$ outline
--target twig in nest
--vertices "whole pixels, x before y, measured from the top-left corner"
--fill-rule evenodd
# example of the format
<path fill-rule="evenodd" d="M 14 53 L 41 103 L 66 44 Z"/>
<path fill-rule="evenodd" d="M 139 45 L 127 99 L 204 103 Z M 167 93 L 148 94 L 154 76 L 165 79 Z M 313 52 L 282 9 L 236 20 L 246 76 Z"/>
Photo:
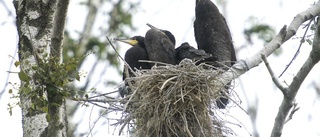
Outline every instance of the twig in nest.
<path fill-rule="evenodd" d="M 165 81 L 162 85 L 160 89 L 160 91 L 161 93 L 167 83 L 176 78 L 177 78 L 177 76 L 173 76 L 175 77 L 172 77 Z"/>

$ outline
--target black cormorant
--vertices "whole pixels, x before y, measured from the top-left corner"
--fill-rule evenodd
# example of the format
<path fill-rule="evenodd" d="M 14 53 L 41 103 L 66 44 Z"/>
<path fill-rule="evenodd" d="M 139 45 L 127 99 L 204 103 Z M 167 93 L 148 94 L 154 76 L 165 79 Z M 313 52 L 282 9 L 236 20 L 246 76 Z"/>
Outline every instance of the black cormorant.
<path fill-rule="evenodd" d="M 126 51 L 124 59 L 133 70 L 138 69 L 150 69 L 151 67 L 149 63 L 143 62 L 138 61 L 141 60 L 149 60 L 147 52 L 145 48 L 144 37 L 140 36 L 133 36 L 135 37 L 127 38 L 116 38 L 115 40 L 126 43 L 132 46 L 131 48 L 130 48 Z M 129 93 L 130 89 L 128 87 L 126 81 L 118 90 L 121 97 L 124 97 L 124 95 Z M 127 77 L 125 70 L 124 68 L 123 73 L 123 79 L 124 81 Z M 132 73 L 129 69 L 129 75 L 130 77 L 134 75 Z"/>
<path fill-rule="evenodd" d="M 196 18 L 194 22 L 194 28 L 195 38 L 199 49 L 201 49 L 213 56 L 206 60 L 207 62 L 216 67 L 219 67 L 227 70 L 226 66 L 231 67 L 235 63 L 236 59 L 235 51 L 234 49 L 230 32 L 224 17 L 219 11 L 215 4 L 208 0 L 196 0 L 195 14 Z M 224 109 L 228 102 L 228 97 L 224 98 L 220 98 L 217 102 L 217 107 Z"/>
<path fill-rule="evenodd" d="M 154 61 L 166 63 L 171 64 L 176 64 L 175 57 L 175 39 L 173 35 L 168 31 L 159 29 L 149 24 L 147 24 L 147 25 L 152 28 L 148 30 L 145 36 L 145 42 L 146 48 L 149 58 L 149 60 Z"/>
<path fill-rule="evenodd" d="M 131 48 L 130 48 L 126 51 L 124 59 L 133 70 L 138 69 L 149 69 L 151 68 L 149 63 L 143 62 L 138 61 L 141 60 L 149 60 L 147 52 L 145 48 L 146 48 L 144 41 L 144 37 L 140 36 L 135 36 L 127 39 L 117 38 L 115 40 L 126 43 L 132 46 Z M 126 78 L 125 71 L 123 73 L 123 80 Z M 132 75 L 132 73 L 128 73 L 130 74 L 131 77 Z"/>
<path fill-rule="evenodd" d="M 199 50 L 194 48 L 195 47 L 190 46 L 189 43 L 185 42 L 183 43 L 179 47 L 175 49 L 176 63 L 179 64 L 182 60 L 186 58 L 190 59 L 194 61 L 197 61 L 202 62 L 198 60 L 200 60 L 211 57 L 211 55 L 207 53 L 203 50 Z"/>

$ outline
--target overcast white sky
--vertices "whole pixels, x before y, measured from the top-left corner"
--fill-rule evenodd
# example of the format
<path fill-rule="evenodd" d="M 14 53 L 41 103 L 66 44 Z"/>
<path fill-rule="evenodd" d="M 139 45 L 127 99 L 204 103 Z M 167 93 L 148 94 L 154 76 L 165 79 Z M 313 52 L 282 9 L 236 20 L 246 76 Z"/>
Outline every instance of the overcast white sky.
<path fill-rule="evenodd" d="M 296 14 L 307 9 L 316 0 L 228 0 L 227 10 L 227 18 L 229 26 L 233 36 L 235 48 L 239 47 L 245 43 L 243 32 L 244 27 L 249 26 L 246 22 L 249 16 L 253 16 L 258 17 L 259 22 L 266 23 L 274 27 L 278 32 L 283 25 L 290 23 Z M 144 35 L 148 28 L 145 24 L 149 23 L 157 27 L 169 30 L 175 35 L 177 42 L 177 46 L 186 41 L 195 46 L 195 41 L 193 36 L 194 0 L 163 0 L 159 1 L 153 0 L 145 0 L 140 4 L 140 9 L 134 17 L 133 22 L 138 29 L 136 32 L 132 32 L 132 35 Z M 241 104 L 243 108 L 247 107 L 247 102 L 243 94 L 245 90 L 248 98 L 249 104 L 253 103 L 255 97 L 259 97 L 259 108 L 257 126 L 261 137 L 270 136 L 275 116 L 282 99 L 282 94 L 274 85 L 264 65 L 263 64 L 240 77 L 235 84 L 235 89 L 243 103 Z M 297 101 L 301 108 L 290 122 L 286 124 L 283 133 L 283 137 L 300 136 L 320 136 L 320 105 L 319 100 L 315 100 L 316 95 L 311 85 L 311 81 L 317 81 L 319 84 L 320 68 L 318 64 L 311 72 L 301 87 L 300 91 L 297 96 Z M 2 62 L 0 69 L 0 74 L 2 81 L 0 85 L 1 90 L 4 85 L 5 80 L 11 59 L 7 56 L 14 54 L 18 39 L 13 18 L 9 18 L 1 4 L 0 7 L 0 22 L 8 21 L 0 26 L 0 37 L 3 48 L 0 52 L 0 58 Z M 0 107 L 0 131 L 1 135 L 8 135 L 16 137 L 22 136 L 20 108 L 16 107 L 13 112 L 13 116 L 9 116 L 7 108 L 7 104 L 14 101 L 9 99 L 10 95 L 6 92 L 1 98 Z M 279 57 L 271 55 L 268 59 L 276 75 L 280 74 L 295 52 L 299 44 L 299 38 L 285 43 L 282 47 L 282 53 Z M 71 32 L 81 31 L 83 26 L 82 22 L 85 20 L 86 8 L 78 5 L 78 1 L 72 0 L 69 10 L 68 24 L 67 27 Z M 285 74 L 280 80 L 289 83 L 307 57 L 312 47 L 304 44 L 298 57 Z M 234 130 L 241 136 L 249 136 L 248 132 L 252 130 L 248 115 L 236 108 L 232 108 L 229 113 L 242 122 L 247 129 L 234 127 Z M 251 56 L 259 50 L 263 46 L 262 42 L 255 41 L 255 45 L 246 47 L 237 54 L 238 59 L 244 59 Z M 104 20 L 101 15 L 94 27 L 99 28 L 102 24 Z M 11 0 L 4 0 L 14 14 L 15 12 Z M 11 82 L 16 82 L 16 74 L 11 74 L 10 79 Z M 124 55 L 127 46 L 123 45 L 123 49 L 120 54 Z M 89 117 L 80 115 L 82 119 L 89 119 Z M 116 80 L 120 82 L 120 76 L 116 76 Z M 108 73 L 114 73 L 114 70 L 109 69 Z M 101 135 L 105 136 L 107 132 L 103 131 Z M 302 36 L 301 31 L 299 31 L 297 36 Z M 105 88 L 102 84 L 97 88 Z M 82 129 L 87 129 L 87 126 L 83 126 Z M 87 71 L 88 67 L 81 70 Z M 10 71 L 18 71 L 18 69 L 14 69 Z M 105 6 L 106 10 L 111 7 Z M 98 34 L 97 30 L 93 33 Z M 13 87 L 9 86 L 7 90 Z M 171 20 L 170 22 L 165 20 Z"/>

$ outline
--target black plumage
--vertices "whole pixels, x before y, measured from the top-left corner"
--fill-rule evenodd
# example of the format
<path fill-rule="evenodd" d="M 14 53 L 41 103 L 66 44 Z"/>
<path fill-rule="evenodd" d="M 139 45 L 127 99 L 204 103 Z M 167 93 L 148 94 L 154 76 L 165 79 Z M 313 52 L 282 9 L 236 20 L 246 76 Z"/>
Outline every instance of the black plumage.
<path fill-rule="evenodd" d="M 135 36 L 128 39 L 115 39 L 115 40 L 126 43 L 132 46 L 131 48 L 130 48 L 126 51 L 124 59 L 133 70 L 140 69 L 149 69 L 151 68 L 150 63 L 138 61 L 141 60 L 149 60 L 144 41 L 144 37 L 140 36 Z M 123 72 L 123 80 L 126 78 L 125 69 Z M 132 72 L 129 71 L 129 75 L 132 76 L 133 76 Z"/>
<path fill-rule="evenodd" d="M 213 56 L 207 59 L 206 58 L 206 62 L 216 67 L 222 68 L 226 70 L 235 63 L 236 59 L 235 51 L 233 45 L 231 35 L 225 19 L 219 11 L 215 4 L 208 0 L 196 0 L 196 9 L 195 7 L 196 18 L 194 22 L 194 28 L 195 38 L 199 49 L 201 49 Z M 217 106 L 224 109 L 228 102 L 228 97 L 224 98 L 217 99 Z M 226 90 L 228 90 L 227 87 L 226 85 Z"/>
<path fill-rule="evenodd" d="M 145 40 L 146 50 L 148 54 L 149 60 L 154 61 L 171 64 L 175 64 L 176 63 L 175 58 L 175 41 L 174 37 L 169 31 L 165 31 L 154 27 L 149 24 L 146 24 L 152 28 L 148 30 L 145 36 Z"/>
<path fill-rule="evenodd" d="M 155 29 L 163 32 L 170 40 L 173 44 L 174 46 L 176 43 L 176 41 L 174 36 L 170 31 L 157 28 L 152 25 L 148 23 L 147 22 L 147 27 L 148 25 L 151 29 Z"/>
<path fill-rule="evenodd" d="M 115 40 L 126 43 L 132 46 L 131 48 L 130 48 L 126 51 L 124 59 L 133 70 L 134 71 L 137 69 L 150 69 L 151 67 L 152 66 L 148 63 L 144 62 L 140 62 L 140 60 L 149 60 L 147 52 L 145 48 L 144 37 L 140 36 L 133 36 L 135 37 L 128 38 L 122 39 L 124 38 L 116 38 Z M 123 97 L 130 92 L 130 88 L 129 90 L 128 85 L 126 82 L 121 86 L 120 86 L 118 90 L 121 97 Z M 123 80 L 125 80 L 128 76 L 127 76 L 125 68 L 124 67 L 123 74 Z M 133 77 L 134 76 L 132 72 L 129 70 L 129 77 Z"/>
<path fill-rule="evenodd" d="M 211 57 L 211 55 L 207 53 L 203 50 L 199 50 L 194 48 L 195 47 L 190 46 L 189 43 L 186 42 L 182 43 L 179 47 L 175 49 L 176 63 L 179 64 L 183 59 L 187 58 L 192 60 L 195 61 L 199 61 L 200 64 L 201 60 L 200 62 L 199 60 L 205 59 Z"/>

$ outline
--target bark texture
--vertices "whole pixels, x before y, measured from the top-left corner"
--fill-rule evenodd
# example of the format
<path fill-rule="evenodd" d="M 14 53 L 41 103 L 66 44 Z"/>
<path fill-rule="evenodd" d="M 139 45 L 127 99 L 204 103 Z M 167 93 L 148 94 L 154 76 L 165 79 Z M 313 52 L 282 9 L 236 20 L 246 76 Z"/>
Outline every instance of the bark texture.
<path fill-rule="evenodd" d="M 21 81 L 20 93 L 20 97 L 22 112 L 23 137 L 43 137 L 45 136 L 60 137 L 66 136 L 67 126 L 67 121 L 65 118 L 65 99 L 59 93 L 61 89 L 52 82 L 47 80 L 51 77 L 50 76 L 55 70 L 47 66 L 53 65 L 61 63 L 61 53 L 65 19 L 66 14 L 69 1 L 61 0 L 15 0 L 13 3 L 15 7 L 17 16 L 16 20 L 19 37 L 19 54 L 20 68 L 19 77 Z M 45 75 L 39 76 L 39 74 L 47 74 Z"/>

